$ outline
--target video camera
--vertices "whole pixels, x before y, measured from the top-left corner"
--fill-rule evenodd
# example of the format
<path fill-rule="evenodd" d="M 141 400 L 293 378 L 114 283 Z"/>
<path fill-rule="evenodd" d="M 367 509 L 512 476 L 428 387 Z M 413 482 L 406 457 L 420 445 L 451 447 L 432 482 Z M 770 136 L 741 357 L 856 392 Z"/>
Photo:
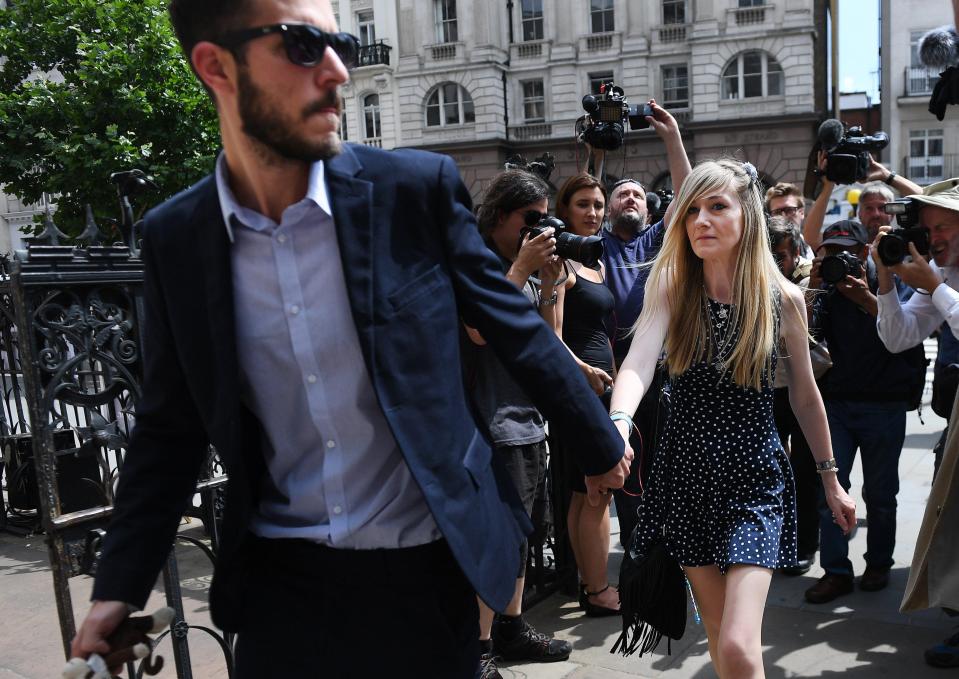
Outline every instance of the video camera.
<path fill-rule="evenodd" d="M 611 151 L 620 148 L 624 141 L 625 127 L 628 122 L 630 130 L 647 129 L 649 124 L 644 117 L 653 115 L 652 107 L 648 104 L 630 106 L 622 89 L 611 82 L 601 85 L 599 95 L 588 94 L 583 97 L 582 104 L 586 114 L 577 121 L 578 139 L 597 149 Z"/>
<path fill-rule="evenodd" d="M 920 255 L 928 255 L 930 248 L 930 237 L 928 229 L 919 225 L 919 213 L 923 203 L 907 197 L 903 199 L 893 201 L 884 205 L 883 209 L 886 214 L 895 215 L 899 228 L 892 230 L 879 240 L 877 250 L 881 261 L 887 266 L 898 264 L 909 254 L 908 244 L 913 243 Z"/>
<path fill-rule="evenodd" d="M 520 233 L 520 244 L 527 235 L 531 239 L 537 237 L 550 227 L 554 228 L 556 241 L 556 255 L 562 258 L 577 261 L 588 267 L 595 267 L 603 255 L 604 245 L 600 236 L 581 236 L 570 233 L 564 223 L 557 218 L 549 216 L 541 217 L 540 213 L 532 211 L 525 215 L 525 225 Z"/>
<path fill-rule="evenodd" d="M 880 151 L 887 146 L 890 137 L 884 132 L 880 131 L 873 135 L 865 135 L 859 126 L 846 128 L 838 119 L 828 119 L 821 124 L 818 131 L 818 144 L 820 149 L 827 154 L 825 177 L 836 184 L 849 184 L 866 179 L 870 164 L 870 153 Z"/>

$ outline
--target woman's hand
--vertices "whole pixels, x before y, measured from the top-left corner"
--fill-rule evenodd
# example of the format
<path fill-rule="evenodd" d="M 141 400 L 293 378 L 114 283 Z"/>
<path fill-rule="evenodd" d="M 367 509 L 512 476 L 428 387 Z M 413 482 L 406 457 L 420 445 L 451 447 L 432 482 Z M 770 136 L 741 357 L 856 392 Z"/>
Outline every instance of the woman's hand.
<path fill-rule="evenodd" d="M 833 520 L 846 536 L 856 523 L 856 507 L 855 503 L 841 486 L 835 473 L 822 473 L 826 502 L 833 516 Z"/>
<path fill-rule="evenodd" d="M 602 395 L 608 386 L 612 386 L 613 380 L 611 376 L 601 369 L 593 367 L 581 361 L 578 361 L 579 366 L 591 387 L 597 395 Z"/>

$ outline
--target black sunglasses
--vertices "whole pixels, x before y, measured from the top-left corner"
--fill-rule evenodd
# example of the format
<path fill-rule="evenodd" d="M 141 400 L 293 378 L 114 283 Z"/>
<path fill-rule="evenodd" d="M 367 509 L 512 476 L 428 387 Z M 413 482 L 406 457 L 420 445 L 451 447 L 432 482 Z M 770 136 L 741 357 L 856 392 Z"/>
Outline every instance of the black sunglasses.
<path fill-rule="evenodd" d="M 359 46 L 358 38 L 346 32 L 328 33 L 310 24 L 274 24 L 227 33 L 215 42 L 225 48 L 232 49 L 251 40 L 274 33 L 279 33 L 282 38 L 287 57 L 293 64 L 306 67 L 314 66 L 323 60 L 327 47 L 331 48 L 347 68 L 352 68 L 357 65 Z"/>
<path fill-rule="evenodd" d="M 548 216 L 548 213 L 542 213 L 538 211 L 534 210 L 529 210 L 524 212 L 524 223 L 528 226 L 533 226 L 539 223 L 540 221 Z"/>

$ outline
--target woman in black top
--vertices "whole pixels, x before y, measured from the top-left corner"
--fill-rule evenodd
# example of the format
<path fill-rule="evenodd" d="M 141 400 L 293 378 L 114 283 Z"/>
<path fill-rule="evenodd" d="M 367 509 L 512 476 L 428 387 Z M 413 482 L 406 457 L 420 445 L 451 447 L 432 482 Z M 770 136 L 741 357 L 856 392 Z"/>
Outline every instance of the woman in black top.
<path fill-rule="evenodd" d="M 604 395 L 612 384 L 614 367 L 612 349 L 604 321 L 614 308 L 614 298 L 605 283 L 605 271 L 601 261 L 594 270 L 570 259 L 566 263 L 567 280 L 558 290 L 560 299 L 557 305 L 557 324 L 563 340 L 585 369 L 591 384 L 599 395 Z M 609 495 L 597 506 L 590 505 L 587 499 L 583 472 L 574 465 L 572 454 L 565 454 L 567 487 L 572 495 L 567 519 L 569 535 L 581 578 L 583 594 L 580 600 L 588 616 L 612 615 L 618 613 L 619 600 L 617 591 L 609 586 L 607 578 L 607 563 L 610 539 Z M 602 226 L 607 193 L 599 180 L 587 174 L 578 174 L 567 180 L 557 195 L 556 216 L 564 222 L 572 233 L 581 236 L 595 236 Z M 575 422 L 565 423 L 550 422 L 554 429 L 553 440 L 562 448 L 564 428 L 578 426 Z"/>

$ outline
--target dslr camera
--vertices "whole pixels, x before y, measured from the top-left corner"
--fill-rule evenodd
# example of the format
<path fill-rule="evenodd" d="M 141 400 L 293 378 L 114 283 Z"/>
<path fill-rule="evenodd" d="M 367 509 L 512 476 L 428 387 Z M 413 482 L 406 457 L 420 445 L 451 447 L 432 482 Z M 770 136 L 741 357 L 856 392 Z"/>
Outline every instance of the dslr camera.
<path fill-rule="evenodd" d="M 925 255 L 929 254 L 930 248 L 930 237 L 928 229 L 919 225 L 919 213 L 923 203 L 910 198 L 906 198 L 886 203 L 883 208 L 886 214 L 895 215 L 899 228 L 894 229 L 879 240 L 877 249 L 880 259 L 884 265 L 889 266 L 901 263 L 909 253 L 908 243 L 913 243 L 920 254 Z"/>
<path fill-rule="evenodd" d="M 833 286 L 844 280 L 846 276 L 851 276 L 857 278 L 861 276 L 863 272 L 863 265 L 859 258 L 852 254 L 847 252 L 841 252 L 835 255 L 831 255 L 823 258 L 820 267 L 820 272 L 822 280 L 831 286 Z"/>
<path fill-rule="evenodd" d="M 820 147 L 827 155 L 825 177 L 837 184 L 849 184 L 866 179 L 870 163 L 870 153 L 878 152 L 887 146 L 890 137 L 884 132 L 880 131 L 873 135 L 866 135 L 859 126 L 846 128 L 838 119 L 828 119 L 819 127 L 818 138 Z"/>
<path fill-rule="evenodd" d="M 604 245 L 600 236 L 590 236 L 586 237 L 573 234 L 568 231 L 566 225 L 559 219 L 549 216 L 541 217 L 540 213 L 532 211 L 525 215 L 525 225 L 520 233 L 520 245 L 527 234 L 531 240 L 540 235 L 548 228 L 552 227 L 555 233 L 556 243 L 556 255 L 562 258 L 577 261 L 588 267 L 596 267 L 604 252 Z"/>
<path fill-rule="evenodd" d="M 586 114 L 577 121 L 578 139 L 597 149 L 610 151 L 618 149 L 623 145 L 626 125 L 632 130 L 645 129 L 650 126 L 644 117 L 653 115 L 652 107 L 648 103 L 634 106 L 629 105 L 623 89 L 610 82 L 601 86 L 599 95 L 588 94 L 583 97 L 582 104 Z"/>

